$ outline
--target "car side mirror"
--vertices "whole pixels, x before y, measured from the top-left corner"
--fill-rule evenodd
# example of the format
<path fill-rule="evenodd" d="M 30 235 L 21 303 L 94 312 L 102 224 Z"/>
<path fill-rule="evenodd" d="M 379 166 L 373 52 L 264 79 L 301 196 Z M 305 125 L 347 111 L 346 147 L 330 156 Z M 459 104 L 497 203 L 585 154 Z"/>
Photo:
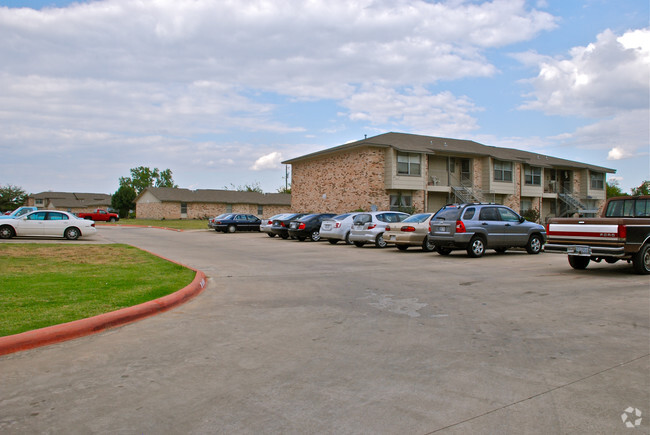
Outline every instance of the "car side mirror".
<path fill-rule="evenodd" d="M 527 220 L 522 216 L 519 217 L 519 222 L 522 223 L 523 223 Z"/>

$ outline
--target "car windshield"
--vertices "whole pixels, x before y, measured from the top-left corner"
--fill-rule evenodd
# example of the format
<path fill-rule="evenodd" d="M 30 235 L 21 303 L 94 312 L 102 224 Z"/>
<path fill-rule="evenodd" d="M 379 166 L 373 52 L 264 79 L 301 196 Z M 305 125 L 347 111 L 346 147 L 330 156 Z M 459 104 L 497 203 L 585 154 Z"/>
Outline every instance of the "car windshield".
<path fill-rule="evenodd" d="M 311 219 L 316 217 L 318 215 L 316 214 L 310 214 L 312 215 L 307 215 L 302 217 L 299 219 L 298 220 L 303 222 L 308 221 Z"/>
<path fill-rule="evenodd" d="M 350 216 L 351 216 L 351 213 L 345 213 L 347 214 L 343 214 L 332 217 L 331 219 L 339 221 L 341 221 L 345 219 Z"/>
<path fill-rule="evenodd" d="M 419 223 L 425 222 L 431 215 L 430 213 L 423 213 L 421 214 L 417 214 L 410 216 L 403 221 L 403 222 L 408 223 L 408 222 Z"/>
<path fill-rule="evenodd" d="M 440 220 L 456 220 L 459 213 L 459 209 L 460 208 L 451 206 L 452 207 L 445 207 L 438 211 L 434 217 L 435 219 Z"/>

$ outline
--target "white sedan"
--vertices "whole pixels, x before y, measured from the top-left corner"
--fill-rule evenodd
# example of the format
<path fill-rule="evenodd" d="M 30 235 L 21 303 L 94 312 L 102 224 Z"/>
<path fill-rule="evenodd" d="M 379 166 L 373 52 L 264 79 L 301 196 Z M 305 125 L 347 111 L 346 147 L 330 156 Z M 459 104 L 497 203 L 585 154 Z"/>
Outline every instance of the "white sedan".
<path fill-rule="evenodd" d="M 75 240 L 82 236 L 89 236 L 96 233 L 95 222 L 90 220 L 79 219 L 74 215 L 67 212 L 55 210 L 38 210 L 16 219 L 3 220 L 0 226 L 0 238 L 7 239 L 17 236 L 21 236 L 35 237 L 39 236 L 50 237 L 64 237 L 70 240 Z"/>

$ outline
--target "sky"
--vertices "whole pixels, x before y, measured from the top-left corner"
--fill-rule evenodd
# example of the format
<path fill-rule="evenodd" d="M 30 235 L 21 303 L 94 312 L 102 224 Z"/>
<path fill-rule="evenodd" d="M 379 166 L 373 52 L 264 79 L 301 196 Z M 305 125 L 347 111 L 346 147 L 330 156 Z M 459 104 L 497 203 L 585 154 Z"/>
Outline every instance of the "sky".
<path fill-rule="evenodd" d="M 285 186 L 285 160 L 391 131 L 472 140 L 488 145 L 521 149 L 615 169 L 607 180 L 616 180 L 625 193 L 650 178 L 650 16 L 648 0 L 490 0 L 182 0 L 0 1 L 0 186 L 15 185 L 32 194 L 47 191 L 114 193 L 133 167 L 170 169 L 179 188 L 218 189 L 256 185 L 271 193 Z"/>

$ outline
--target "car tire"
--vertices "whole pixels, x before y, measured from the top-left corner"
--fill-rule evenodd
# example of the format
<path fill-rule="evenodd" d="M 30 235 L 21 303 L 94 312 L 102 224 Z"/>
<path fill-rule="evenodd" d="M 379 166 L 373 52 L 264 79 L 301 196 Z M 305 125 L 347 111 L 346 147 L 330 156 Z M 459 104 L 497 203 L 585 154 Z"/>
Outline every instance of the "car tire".
<path fill-rule="evenodd" d="M 446 256 L 450 254 L 452 251 L 452 249 L 448 248 L 440 247 L 436 246 L 435 251 L 440 255 Z"/>
<path fill-rule="evenodd" d="M 319 231 L 315 230 L 317 231 L 313 231 L 310 236 L 311 240 L 315 242 L 319 241 L 321 237 Z"/>
<path fill-rule="evenodd" d="M 268 237 L 271 237 L 272 238 L 276 236 L 276 234 L 272 233 L 267 233 Z"/>
<path fill-rule="evenodd" d="M 351 245 L 352 243 L 352 241 L 350 239 L 350 232 L 348 231 L 345 236 L 344 240 L 347 245 Z"/>
<path fill-rule="evenodd" d="M 115 217 L 111 217 L 109 220 L 109 222 L 114 223 L 116 222 L 116 218 Z"/>
<path fill-rule="evenodd" d="M 396 245 L 397 249 L 401 251 L 406 251 L 408 249 L 408 245 L 404 245 L 398 244 L 400 245 Z"/>
<path fill-rule="evenodd" d="M 77 240 L 81 234 L 78 228 L 74 227 L 70 227 L 65 230 L 64 235 L 66 239 L 71 240 Z"/>
<path fill-rule="evenodd" d="M 425 252 L 433 252 L 435 249 L 436 248 L 434 243 L 429 241 L 428 237 L 425 237 L 425 238 L 422 245 L 422 250 Z"/>
<path fill-rule="evenodd" d="M 541 251 L 543 242 L 541 236 L 537 234 L 532 234 L 527 243 L 525 248 L 526 248 L 527 253 L 532 255 L 539 254 Z"/>
<path fill-rule="evenodd" d="M 383 233 L 379 233 L 381 234 L 378 234 L 375 240 L 375 246 L 378 248 L 384 248 L 388 245 L 387 244 L 383 237 Z"/>
<path fill-rule="evenodd" d="M 363 247 L 365 244 L 365 242 L 359 241 L 354 241 L 353 244 L 357 247 Z"/>
<path fill-rule="evenodd" d="M 14 227 L 7 225 L 4 226 L 0 227 L 0 238 L 3 239 L 9 239 L 15 236 L 15 232 L 13 228 Z"/>
<path fill-rule="evenodd" d="M 229 225 L 227 228 L 227 232 L 230 233 L 235 233 L 236 231 L 236 226 L 234 225 Z"/>
<path fill-rule="evenodd" d="M 338 240 L 336 239 L 328 239 L 328 242 L 333 245 L 337 244 Z"/>
<path fill-rule="evenodd" d="M 568 261 L 570 265 L 573 269 L 580 270 L 585 270 L 588 265 L 590 261 L 590 257 L 575 256 L 569 255 L 568 257 Z"/>
<path fill-rule="evenodd" d="M 281 234 L 280 237 L 285 240 L 289 238 L 288 234 Z"/>
<path fill-rule="evenodd" d="M 474 258 L 479 258 L 483 256 L 485 252 L 486 246 L 484 239 L 480 236 L 476 235 L 473 236 L 468 245 L 466 250 L 469 257 Z"/>
<path fill-rule="evenodd" d="M 642 246 L 640 250 L 634 255 L 632 259 L 633 267 L 635 273 L 645 275 L 650 274 L 650 243 L 646 243 L 646 244 Z"/>

